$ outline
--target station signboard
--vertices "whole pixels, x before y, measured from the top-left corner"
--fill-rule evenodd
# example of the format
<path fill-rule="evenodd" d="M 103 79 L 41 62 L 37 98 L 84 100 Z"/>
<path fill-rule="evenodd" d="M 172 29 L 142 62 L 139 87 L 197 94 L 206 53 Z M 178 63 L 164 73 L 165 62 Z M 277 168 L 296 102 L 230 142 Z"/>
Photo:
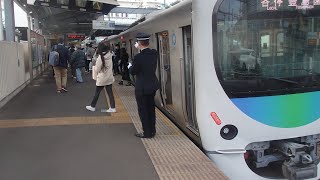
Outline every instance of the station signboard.
<path fill-rule="evenodd" d="M 261 8 L 264 8 L 265 10 L 272 11 L 276 11 L 281 9 L 285 10 L 304 9 L 302 10 L 310 9 L 314 9 L 319 7 L 320 5 L 320 0 L 280 0 L 261 0 Z"/>
<path fill-rule="evenodd" d="M 67 38 L 70 39 L 84 39 L 87 37 L 83 34 L 67 34 Z"/>
<path fill-rule="evenodd" d="M 92 29 L 99 30 L 114 30 L 115 28 L 115 21 L 107 21 L 93 20 L 92 23 L 93 26 Z"/>

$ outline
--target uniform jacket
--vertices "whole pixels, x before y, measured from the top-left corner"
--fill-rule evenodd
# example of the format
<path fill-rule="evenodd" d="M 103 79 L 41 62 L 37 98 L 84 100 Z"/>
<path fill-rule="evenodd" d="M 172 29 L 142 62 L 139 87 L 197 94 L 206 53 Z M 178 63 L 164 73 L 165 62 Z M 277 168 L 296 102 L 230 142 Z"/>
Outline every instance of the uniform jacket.
<path fill-rule="evenodd" d="M 152 94 L 159 89 L 159 82 L 155 74 L 157 66 L 157 51 L 146 48 L 134 57 L 133 63 L 132 67 L 130 67 L 129 71 L 131 74 L 136 76 L 135 88 L 135 92 L 139 94 Z"/>
<path fill-rule="evenodd" d="M 68 66 L 68 60 L 70 59 L 70 55 L 68 50 L 64 45 L 60 44 L 59 43 L 57 47 L 57 51 L 59 54 L 59 62 L 57 66 L 60 67 L 67 68 Z"/>
<path fill-rule="evenodd" d="M 107 53 L 104 57 L 105 61 L 105 68 L 102 67 L 102 61 L 100 55 L 97 59 L 95 67 L 95 72 L 97 75 L 96 86 L 104 86 L 112 84 L 115 80 L 113 74 L 113 70 L 112 55 L 111 53 Z"/>
<path fill-rule="evenodd" d="M 71 58 L 70 63 L 73 68 L 81 68 L 85 67 L 85 63 L 86 59 L 85 53 L 81 50 L 79 49 L 75 51 L 72 54 Z"/>

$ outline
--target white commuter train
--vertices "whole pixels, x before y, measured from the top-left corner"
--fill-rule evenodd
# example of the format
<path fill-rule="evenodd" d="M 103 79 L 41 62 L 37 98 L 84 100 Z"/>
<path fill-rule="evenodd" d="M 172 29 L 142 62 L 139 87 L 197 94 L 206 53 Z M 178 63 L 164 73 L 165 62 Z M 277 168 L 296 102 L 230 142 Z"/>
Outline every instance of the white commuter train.
<path fill-rule="evenodd" d="M 320 140 L 320 109 L 318 105 L 320 100 L 320 1 L 316 0 L 208 0 L 186 0 L 168 9 L 149 15 L 139 20 L 126 31 L 117 36 L 109 38 L 108 42 L 112 45 L 119 42 L 123 44 L 132 58 L 138 51 L 134 48 L 136 33 L 141 32 L 151 34 L 151 47 L 159 51 L 158 76 L 161 82 L 161 87 L 156 96 L 157 105 L 187 134 L 201 146 L 205 152 L 230 179 L 316 179 L 320 179 L 319 156 L 316 151 Z"/>

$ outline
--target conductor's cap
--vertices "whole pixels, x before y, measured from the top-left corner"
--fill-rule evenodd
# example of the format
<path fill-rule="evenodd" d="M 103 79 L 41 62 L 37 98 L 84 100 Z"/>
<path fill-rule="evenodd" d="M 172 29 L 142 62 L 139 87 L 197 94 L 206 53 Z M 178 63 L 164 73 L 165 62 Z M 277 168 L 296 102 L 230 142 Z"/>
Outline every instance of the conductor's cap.
<path fill-rule="evenodd" d="M 150 35 L 143 33 L 138 33 L 136 37 L 137 39 L 137 41 L 145 41 L 150 39 Z"/>

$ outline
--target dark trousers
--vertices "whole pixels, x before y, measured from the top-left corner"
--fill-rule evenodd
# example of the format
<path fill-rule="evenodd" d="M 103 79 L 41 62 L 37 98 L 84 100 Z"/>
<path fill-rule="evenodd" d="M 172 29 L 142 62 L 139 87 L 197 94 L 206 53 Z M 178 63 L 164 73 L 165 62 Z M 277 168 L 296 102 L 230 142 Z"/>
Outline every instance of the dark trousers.
<path fill-rule="evenodd" d="M 72 66 L 71 67 L 71 72 L 73 77 L 77 76 L 76 75 L 76 68 Z"/>
<path fill-rule="evenodd" d="M 145 136 L 151 136 L 155 135 L 156 131 L 156 127 L 155 126 L 156 122 L 155 107 L 155 103 L 154 99 L 155 93 L 146 95 L 142 94 L 136 93 L 136 99 L 138 107 L 139 116 L 142 124 L 142 128 Z"/>
<path fill-rule="evenodd" d="M 112 89 L 112 84 L 110 85 L 106 85 L 105 87 L 109 98 L 110 103 L 110 107 L 113 108 L 115 108 L 115 102 Z M 91 103 L 91 107 L 96 107 L 97 102 L 99 98 L 99 96 L 104 87 L 104 86 L 96 86 L 96 89 L 94 97 Z"/>
<path fill-rule="evenodd" d="M 123 64 L 122 81 L 123 80 L 131 81 L 129 74 L 129 71 L 127 67 L 128 65 L 128 63 L 127 63 Z"/>
<path fill-rule="evenodd" d="M 113 68 L 114 74 L 119 74 L 118 61 L 115 57 L 111 60 L 113 60 Z"/>
<path fill-rule="evenodd" d="M 91 60 L 86 60 L 85 64 L 85 68 L 88 73 L 89 71 L 89 67 Z"/>

